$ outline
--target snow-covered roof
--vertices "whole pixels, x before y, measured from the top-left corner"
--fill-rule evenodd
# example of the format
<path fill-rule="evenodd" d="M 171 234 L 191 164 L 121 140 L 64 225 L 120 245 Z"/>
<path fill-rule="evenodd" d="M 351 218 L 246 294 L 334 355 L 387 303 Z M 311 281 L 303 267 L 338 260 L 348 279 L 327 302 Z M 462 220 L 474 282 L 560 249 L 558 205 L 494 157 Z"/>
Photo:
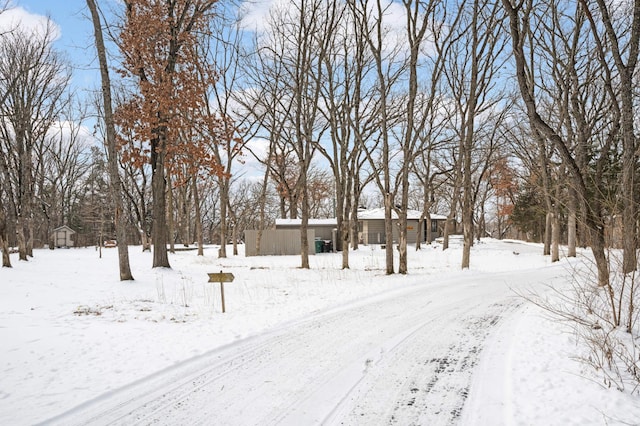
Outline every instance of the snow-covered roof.
<path fill-rule="evenodd" d="M 64 230 L 70 233 L 76 233 L 76 231 L 69 227 L 70 226 L 64 225 L 59 227 L 58 227 L 53 230 L 53 232 L 61 231 Z"/>
<path fill-rule="evenodd" d="M 358 219 L 368 220 L 375 219 L 384 219 L 385 215 L 384 208 L 377 208 L 373 209 L 368 209 L 362 210 L 358 212 Z M 422 212 L 415 210 L 407 210 L 407 219 L 412 220 L 418 220 L 422 217 Z M 430 214 L 431 220 L 446 220 L 446 216 L 435 214 Z M 392 210 L 392 219 L 397 219 L 398 217 L 395 211 Z"/>
<path fill-rule="evenodd" d="M 309 219 L 308 225 L 313 226 L 337 226 L 337 218 L 330 218 L 328 219 Z M 275 220 L 276 226 L 301 226 L 301 219 L 284 219 L 280 218 Z"/>
<path fill-rule="evenodd" d="M 358 220 L 367 220 L 384 219 L 384 208 L 376 208 L 374 209 L 370 209 L 360 210 L 358 213 Z M 327 219 L 309 219 L 308 226 L 337 226 L 337 218 L 329 218 Z M 279 218 L 275 220 L 276 226 L 301 226 L 301 219 L 285 219 Z M 418 220 L 422 217 L 422 212 L 415 210 L 407 210 L 407 219 L 412 220 Z M 446 220 L 448 217 L 438 214 L 431 214 L 431 220 Z M 392 210 L 392 218 L 397 219 L 398 215 Z"/>

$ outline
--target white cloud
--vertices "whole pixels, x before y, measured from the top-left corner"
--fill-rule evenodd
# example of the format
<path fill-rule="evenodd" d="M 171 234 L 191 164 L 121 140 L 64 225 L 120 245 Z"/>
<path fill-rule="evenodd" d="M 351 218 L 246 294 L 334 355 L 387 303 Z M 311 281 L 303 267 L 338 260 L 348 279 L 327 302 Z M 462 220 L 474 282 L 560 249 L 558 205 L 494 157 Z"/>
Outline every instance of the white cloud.
<path fill-rule="evenodd" d="M 263 161 L 267 159 L 270 145 L 268 140 L 264 138 L 253 138 L 247 142 L 246 146 L 253 154 L 247 151 L 244 159 L 252 162 L 259 163 L 256 157 Z"/>
<path fill-rule="evenodd" d="M 239 12 L 243 29 L 260 33 L 265 31 L 268 27 L 268 17 L 272 10 L 279 6 L 291 5 L 291 2 L 284 0 L 249 0 L 244 2 L 240 5 Z"/>
<path fill-rule="evenodd" d="M 26 10 L 23 7 L 17 6 L 0 13 L 0 32 L 5 32 L 18 29 L 27 34 L 43 36 L 49 31 L 51 40 L 57 40 L 61 35 L 61 30 L 59 26 L 49 18 L 45 16 L 31 13 Z"/>
<path fill-rule="evenodd" d="M 239 6 L 239 14 L 242 27 L 247 31 L 256 33 L 261 44 L 268 44 L 273 42 L 271 35 L 274 23 L 273 16 L 279 15 L 291 17 L 296 15 L 296 4 L 299 0 L 246 0 Z M 408 47 L 407 38 L 407 12 L 403 3 L 396 0 L 381 0 L 382 20 L 384 34 L 383 41 L 383 51 L 388 54 L 394 51 L 404 51 Z M 377 3 L 372 0 L 367 0 L 366 7 L 370 20 L 376 19 L 378 12 Z M 427 56 L 435 50 L 429 34 L 422 49 L 422 54 Z M 350 36 L 351 28 L 344 29 L 346 38 Z"/>
<path fill-rule="evenodd" d="M 72 140 L 83 148 L 86 148 L 97 143 L 97 139 L 90 128 L 76 122 L 67 120 L 60 121 L 57 121 L 52 124 L 47 134 L 48 138 L 58 139 L 66 141 L 70 141 Z"/>
<path fill-rule="evenodd" d="M 295 6 L 294 1 L 288 0 L 246 0 L 240 5 L 239 12 L 244 29 L 260 32 L 265 31 L 269 25 L 269 14 L 275 11 L 294 10 Z M 402 3 L 391 0 L 383 0 L 382 3 L 385 27 L 390 30 L 404 30 L 406 23 L 406 11 Z M 376 7 L 374 1 L 368 1 L 367 8 L 370 14 L 374 16 Z"/>

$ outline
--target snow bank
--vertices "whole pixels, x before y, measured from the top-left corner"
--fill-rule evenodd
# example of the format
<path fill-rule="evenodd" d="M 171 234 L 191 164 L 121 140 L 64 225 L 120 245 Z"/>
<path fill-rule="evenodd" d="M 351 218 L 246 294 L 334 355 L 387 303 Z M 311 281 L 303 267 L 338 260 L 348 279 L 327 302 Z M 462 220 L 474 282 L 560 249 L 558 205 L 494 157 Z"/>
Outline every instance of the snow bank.
<path fill-rule="evenodd" d="M 373 245 L 350 253 L 351 270 L 340 270 L 341 254 L 321 254 L 311 257 L 311 270 L 301 270 L 298 256 L 217 258 L 217 247 L 206 247 L 204 257 L 197 257 L 195 251 L 181 251 L 170 256 L 171 270 L 151 269 L 152 255 L 132 246 L 130 253 L 134 282 L 118 282 L 117 250 L 104 250 L 102 259 L 94 248 L 38 250 L 30 262 L 20 262 L 12 256 L 13 268 L 0 270 L 0 424 L 21 425 L 41 421 L 166 368 L 235 341 L 348 303 L 413 286 L 430 286 L 446 277 L 463 276 L 473 277 L 486 272 L 524 270 L 527 274 L 548 266 L 548 259 L 540 255 L 542 248 L 536 245 L 488 240 L 474 246 L 471 271 L 458 271 L 462 251 L 454 242 L 451 249 L 444 252 L 436 245 L 409 252 L 409 276 L 384 276 L 384 251 Z M 517 321 L 505 323 L 483 351 L 483 359 L 476 373 L 462 424 L 593 424 L 640 423 L 640 404 L 629 395 L 602 388 L 594 375 L 570 359 L 578 350 L 571 336 L 563 333 L 559 326 L 541 318 L 534 309 L 528 309 Z M 207 282 L 207 273 L 221 271 L 234 273 L 236 281 L 225 285 L 226 313 L 221 313 L 219 284 Z"/>

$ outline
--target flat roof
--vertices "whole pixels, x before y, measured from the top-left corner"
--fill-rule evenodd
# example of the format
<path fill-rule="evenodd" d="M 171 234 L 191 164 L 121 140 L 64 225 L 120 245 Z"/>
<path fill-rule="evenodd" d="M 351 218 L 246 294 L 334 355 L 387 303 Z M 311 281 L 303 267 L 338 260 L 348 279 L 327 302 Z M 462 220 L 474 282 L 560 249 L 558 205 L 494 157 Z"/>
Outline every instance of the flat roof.
<path fill-rule="evenodd" d="M 358 213 L 358 219 L 384 219 L 385 215 L 384 208 L 376 208 L 374 209 L 370 209 L 360 210 Z M 415 210 L 407 210 L 407 219 L 414 220 L 419 220 L 422 216 L 422 212 Z M 445 220 L 448 218 L 442 215 L 436 214 L 430 214 L 430 218 L 433 220 Z M 392 219 L 396 219 L 399 217 L 393 209 L 392 212 Z"/>
<path fill-rule="evenodd" d="M 308 225 L 315 226 L 337 226 L 337 218 L 331 218 L 327 219 L 308 219 Z M 288 226 L 286 225 L 293 226 L 300 226 L 302 221 L 301 219 L 284 219 L 280 218 L 275 220 L 275 225 Z"/>
<path fill-rule="evenodd" d="M 383 207 L 372 209 L 360 210 L 358 213 L 358 219 L 370 220 L 375 219 L 385 219 Z M 308 219 L 308 226 L 337 226 L 337 218 L 327 218 L 325 219 Z M 275 222 L 276 226 L 301 226 L 301 219 L 276 218 Z M 422 212 L 415 210 L 407 210 L 407 219 L 414 220 L 418 220 L 422 217 Z M 436 214 L 430 214 L 431 220 L 446 220 L 447 216 Z M 397 219 L 398 215 L 392 210 L 392 219 Z"/>

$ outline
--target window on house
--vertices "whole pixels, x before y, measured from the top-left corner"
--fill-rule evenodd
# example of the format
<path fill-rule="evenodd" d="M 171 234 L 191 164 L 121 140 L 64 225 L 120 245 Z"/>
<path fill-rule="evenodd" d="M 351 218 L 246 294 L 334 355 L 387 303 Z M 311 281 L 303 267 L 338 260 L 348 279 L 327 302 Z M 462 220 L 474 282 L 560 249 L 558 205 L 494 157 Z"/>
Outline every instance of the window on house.
<path fill-rule="evenodd" d="M 432 220 L 431 223 L 431 232 L 433 233 L 437 233 L 438 231 L 438 225 L 436 220 Z"/>

